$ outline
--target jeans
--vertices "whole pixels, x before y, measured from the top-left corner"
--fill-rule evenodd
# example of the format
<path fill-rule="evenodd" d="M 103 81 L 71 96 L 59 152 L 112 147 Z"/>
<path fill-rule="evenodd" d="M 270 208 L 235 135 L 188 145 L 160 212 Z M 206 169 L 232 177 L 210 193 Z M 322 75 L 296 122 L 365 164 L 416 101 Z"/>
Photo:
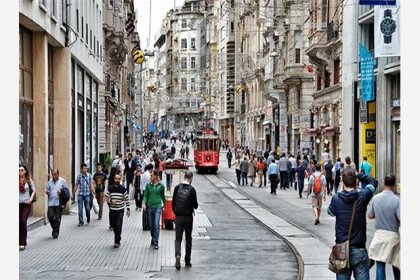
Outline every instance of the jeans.
<path fill-rule="evenodd" d="M 332 178 L 330 178 L 326 177 L 327 190 L 327 194 L 329 194 L 333 192 L 333 188 L 334 182 Z"/>
<path fill-rule="evenodd" d="M 142 208 L 142 204 L 143 196 L 140 191 L 141 190 L 135 189 L 134 197 L 136 206 L 136 208 L 140 208 L 140 209 Z"/>
<path fill-rule="evenodd" d="M 101 193 L 97 193 L 95 194 L 99 207 L 98 218 L 102 218 L 103 210 L 103 205 L 105 193 L 103 192 L 99 192 Z"/>
<path fill-rule="evenodd" d="M 287 180 L 288 182 L 287 178 L 288 174 L 287 171 L 280 171 L 280 187 L 281 189 L 285 189 L 287 186 Z"/>
<path fill-rule="evenodd" d="M 19 203 L 19 245 L 27 246 L 27 221 L 31 211 L 31 204 L 21 203 Z"/>
<path fill-rule="evenodd" d="M 79 194 L 77 198 L 78 202 L 78 208 L 79 224 L 83 224 L 83 203 L 86 213 L 87 222 L 89 223 L 90 221 L 90 209 L 91 211 L 90 204 L 90 194 L 85 195 L 81 195 Z"/>
<path fill-rule="evenodd" d="M 386 274 L 385 267 L 386 263 L 382 262 L 376 261 L 376 280 L 386 280 Z M 400 270 L 396 267 L 392 266 L 394 277 L 395 280 L 400 280 Z"/>
<path fill-rule="evenodd" d="M 123 223 L 124 209 L 120 210 L 110 210 L 110 222 L 112 229 L 113 227 L 114 235 L 114 243 L 116 244 L 120 244 L 121 239 L 122 225 Z"/>
<path fill-rule="evenodd" d="M 294 168 L 292 168 L 290 174 L 289 179 L 290 187 L 292 187 L 293 189 L 295 182 L 295 177 L 296 169 Z"/>
<path fill-rule="evenodd" d="M 336 274 L 336 280 L 350 280 L 353 272 L 354 276 L 354 280 L 370 280 L 369 271 L 369 260 L 368 253 L 366 249 L 354 248 L 350 248 L 350 268 L 343 272 Z"/>
<path fill-rule="evenodd" d="M 126 176 L 126 187 L 127 193 L 128 195 L 130 190 L 130 186 L 132 183 L 134 178 L 132 176 L 128 177 L 130 176 Z"/>
<path fill-rule="evenodd" d="M 245 182 L 247 186 L 248 184 L 248 173 L 242 172 L 242 185 L 245 185 Z"/>
<path fill-rule="evenodd" d="M 192 235 L 191 237 L 193 225 L 193 216 L 191 215 L 189 216 L 176 216 L 175 223 L 176 236 L 175 243 L 175 256 L 181 256 L 181 246 L 183 234 L 184 230 L 185 232 L 186 247 L 185 257 L 185 261 L 186 263 L 190 262 L 191 258 L 192 240 Z"/>
<path fill-rule="evenodd" d="M 300 199 L 302 197 L 302 193 L 304 188 L 304 178 L 298 178 L 298 187 L 299 195 Z"/>
<path fill-rule="evenodd" d="M 237 169 L 235 170 L 236 172 L 236 174 L 238 185 L 240 185 L 241 177 L 241 171 Z"/>
<path fill-rule="evenodd" d="M 269 177 L 271 186 L 271 190 L 270 194 L 276 194 L 276 190 L 278 182 L 277 183 L 278 179 L 278 175 L 276 174 L 270 174 Z"/>
<path fill-rule="evenodd" d="M 162 207 L 154 208 L 149 208 L 148 206 L 147 210 L 148 218 L 152 240 L 152 245 L 157 245 L 159 240 L 160 226 L 160 219 L 162 211 Z"/>
<path fill-rule="evenodd" d="M 60 206 L 48 206 L 47 216 L 52 229 L 52 234 L 54 237 L 58 237 L 59 233 L 60 226 L 61 222 L 62 212 L 63 208 Z"/>
<path fill-rule="evenodd" d="M 265 168 L 263 171 L 264 183 L 264 188 L 267 184 L 267 171 Z"/>

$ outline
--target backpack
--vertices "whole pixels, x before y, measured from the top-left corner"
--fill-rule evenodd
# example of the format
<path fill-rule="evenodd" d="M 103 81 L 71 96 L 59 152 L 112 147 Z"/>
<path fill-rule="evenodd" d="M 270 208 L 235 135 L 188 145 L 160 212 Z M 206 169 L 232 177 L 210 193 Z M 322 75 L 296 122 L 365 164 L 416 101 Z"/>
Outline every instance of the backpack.
<path fill-rule="evenodd" d="M 177 193 L 175 207 L 174 211 L 176 215 L 185 216 L 190 215 L 192 211 L 191 210 L 190 194 L 192 187 L 191 185 L 184 184 L 180 184 Z"/>
<path fill-rule="evenodd" d="M 313 191 L 315 195 L 319 195 L 321 193 L 322 189 L 322 185 L 321 180 L 322 174 L 319 176 L 315 176 L 315 174 L 313 175 L 314 179 Z"/>
<path fill-rule="evenodd" d="M 60 202 L 60 206 L 63 208 L 65 208 L 66 205 L 70 198 L 70 193 L 68 188 L 67 187 L 63 187 L 61 190 L 60 196 L 59 198 Z"/>

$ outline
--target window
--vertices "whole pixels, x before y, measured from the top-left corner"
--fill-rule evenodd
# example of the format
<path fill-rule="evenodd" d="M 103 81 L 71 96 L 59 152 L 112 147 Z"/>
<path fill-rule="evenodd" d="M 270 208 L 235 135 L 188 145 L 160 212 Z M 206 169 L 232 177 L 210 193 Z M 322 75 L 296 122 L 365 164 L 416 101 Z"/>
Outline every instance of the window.
<path fill-rule="evenodd" d="M 82 31 L 81 35 L 82 40 L 84 37 L 84 18 L 82 15 L 81 20 L 81 33 Z"/>
<path fill-rule="evenodd" d="M 196 57 L 191 57 L 191 69 L 195 69 L 196 67 Z"/>
<path fill-rule="evenodd" d="M 92 98 L 91 85 L 92 80 L 90 76 L 88 75 L 86 75 L 85 78 L 85 95 L 87 99 L 91 99 Z"/>
<path fill-rule="evenodd" d="M 90 43 L 89 46 L 90 44 L 90 49 L 92 49 L 92 29 L 90 29 Z"/>
<path fill-rule="evenodd" d="M 295 63 L 299 63 L 301 62 L 300 60 L 301 54 L 301 50 L 300 48 L 296 48 L 295 51 Z"/>
<path fill-rule="evenodd" d="M 187 70 L 187 57 L 181 57 L 181 70 Z"/>
<path fill-rule="evenodd" d="M 89 35 L 88 31 L 89 33 L 89 28 L 88 23 L 86 23 L 86 27 L 85 31 L 86 39 L 85 37 L 86 41 L 86 44 L 88 44 L 89 40 Z"/>
<path fill-rule="evenodd" d="M 234 32 L 234 23 L 232 20 L 230 23 L 230 33 L 233 34 Z"/>
<path fill-rule="evenodd" d="M 301 50 L 302 46 L 301 31 L 296 31 L 294 34 L 295 56 L 295 63 L 301 63 Z"/>
<path fill-rule="evenodd" d="M 79 31 L 79 9 L 76 9 L 76 27 L 78 33 Z"/>
<path fill-rule="evenodd" d="M 191 38 L 191 49 L 194 50 L 196 49 L 196 38 Z"/>
<path fill-rule="evenodd" d="M 334 84 L 338 84 L 340 80 L 340 60 L 339 58 L 335 60 L 334 61 Z"/>
<path fill-rule="evenodd" d="M 57 0 L 51 0 L 51 16 L 55 19 L 57 19 Z"/>
<path fill-rule="evenodd" d="M 78 67 L 77 68 L 77 91 L 79 94 L 83 94 L 83 82 L 84 84 L 83 76 L 83 72 L 82 68 Z"/>
<path fill-rule="evenodd" d="M 322 77 L 319 73 L 317 76 L 317 91 L 320 91 L 322 87 Z"/>
<path fill-rule="evenodd" d="M 19 147 L 19 162 L 27 164 L 29 168 L 32 168 L 33 152 L 32 154 L 33 140 L 33 125 L 32 121 L 33 115 L 33 106 L 32 99 L 33 99 L 32 86 L 32 36 L 30 32 L 20 27 L 19 34 L 19 72 L 20 76 L 19 83 L 19 132 L 20 136 Z"/>
<path fill-rule="evenodd" d="M 182 19 L 181 28 L 187 28 L 187 19 Z"/>
<path fill-rule="evenodd" d="M 187 49 L 187 39 L 181 39 L 181 49 Z"/>
<path fill-rule="evenodd" d="M 48 5 L 48 1 L 46 0 L 40 0 L 39 3 L 39 5 L 42 9 L 43 10 L 46 12 Z"/>
<path fill-rule="evenodd" d="M 62 25 L 66 27 L 67 25 L 67 11 L 66 0 L 61 0 L 62 14 Z"/>
<path fill-rule="evenodd" d="M 192 77 L 191 80 L 191 90 L 194 91 L 196 90 L 196 82 L 194 77 Z"/>
<path fill-rule="evenodd" d="M 112 8 L 114 4 L 114 0 L 109 0 L 109 4 Z"/>
<path fill-rule="evenodd" d="M 324 88 L 328 88 L 330 85 L 330 72 L 325 69 L 324 80 Z"/>
<path fill-rule="evenodd" d="M 181 78 L 181 90 L 187 90 L 187 79 L 185 78 Z"/>

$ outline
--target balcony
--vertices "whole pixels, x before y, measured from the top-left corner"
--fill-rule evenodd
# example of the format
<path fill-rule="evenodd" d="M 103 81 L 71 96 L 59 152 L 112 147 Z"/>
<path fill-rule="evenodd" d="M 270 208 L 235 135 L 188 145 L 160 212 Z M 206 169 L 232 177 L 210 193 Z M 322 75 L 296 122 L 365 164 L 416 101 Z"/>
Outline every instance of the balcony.
<path fill-rule="evenodd" d="M 338 39 L 339 34 L 339 30 L 338 25 L 337 23 L 332 21 L 327 24 L 327 42 L 329 43 Z"/>
<path fill-rule="evenodd" d="M 306 51 L 307 56 L 311 56 L 315 57 L 317 52 L 326 48 L 328 43 L 327 38 L 326 30 L 319 29 L 314 32 L 314 33 L 310 35 L 309 40 L 309 47 Z"/>

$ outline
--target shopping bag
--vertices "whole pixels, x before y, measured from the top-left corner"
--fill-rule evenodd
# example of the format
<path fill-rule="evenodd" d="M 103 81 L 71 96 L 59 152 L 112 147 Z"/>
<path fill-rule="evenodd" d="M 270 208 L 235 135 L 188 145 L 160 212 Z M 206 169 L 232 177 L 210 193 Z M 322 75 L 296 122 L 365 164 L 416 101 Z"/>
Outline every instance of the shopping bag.
<path fill-rule="evenodd" d="M 308 192 L 309 185 L 309 181 L 308 178 L 305 178 L 304 181 L 304 185 L 303 192 Z"/>
<path fill-rule="evenodd" d="M 96 197 L 93 197 L 92 206 L 94 207 L 92 207 L 94 211 L 95 214 L 98 214 L 99 210 L 99 205 L 97 201 Z"/>

